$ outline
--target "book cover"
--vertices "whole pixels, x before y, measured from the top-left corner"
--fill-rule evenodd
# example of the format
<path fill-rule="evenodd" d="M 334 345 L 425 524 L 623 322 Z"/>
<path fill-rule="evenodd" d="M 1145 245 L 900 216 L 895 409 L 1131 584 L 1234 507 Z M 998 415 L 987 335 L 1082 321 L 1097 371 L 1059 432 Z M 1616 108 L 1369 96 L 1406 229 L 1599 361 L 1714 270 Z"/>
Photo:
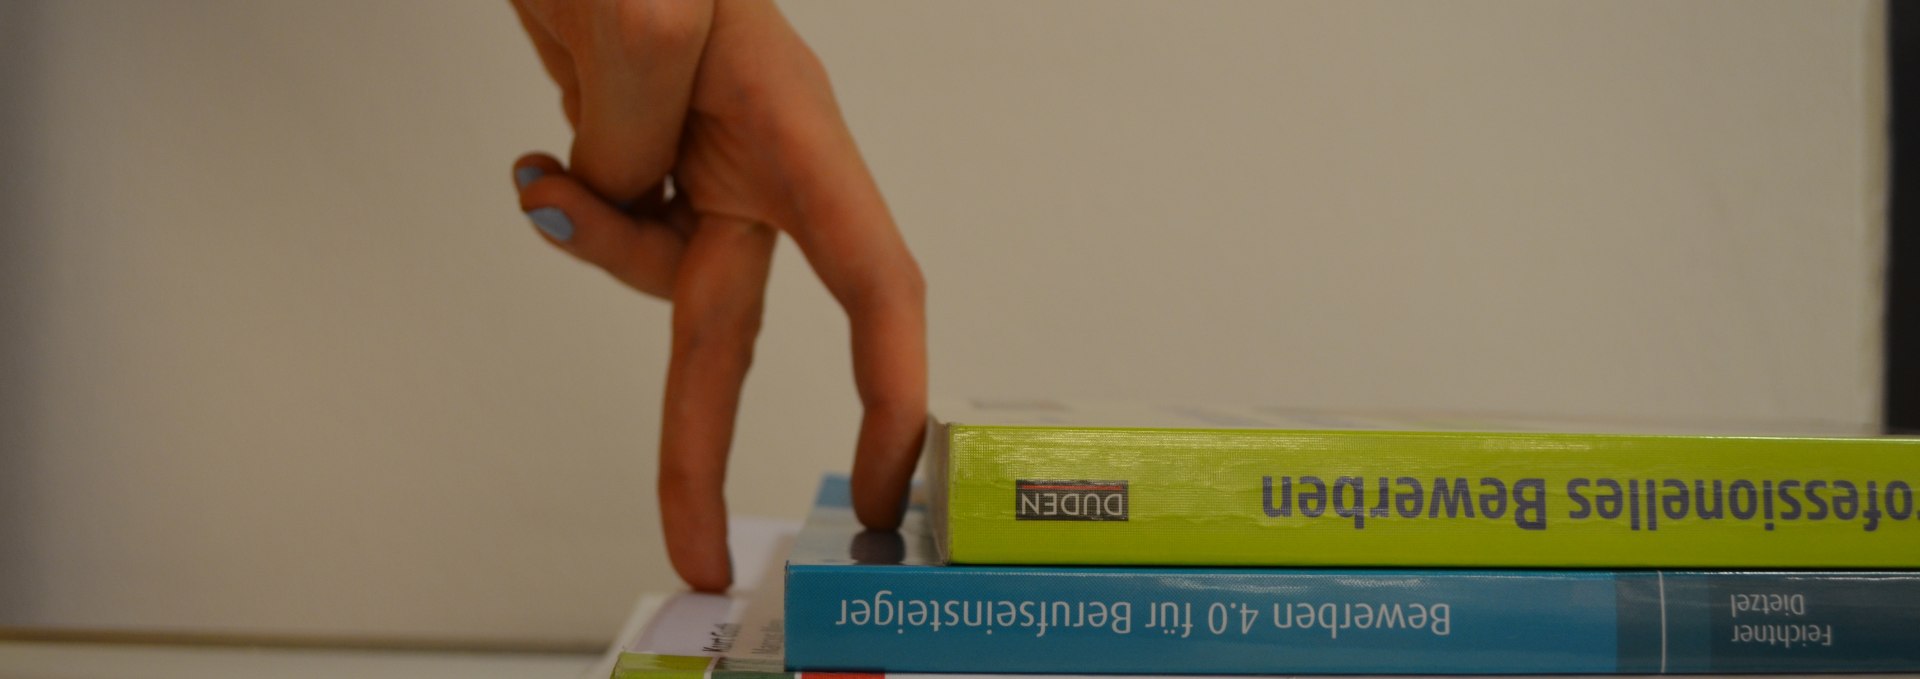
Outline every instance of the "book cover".
<path fill-rule="evenodd" d="M 688 592 L 643 597 L 623 633 L 601 668 L 586 676 L 622 679 L 883 679 L 1015 679 L 1024 675 L 948 673 L 853 673 L 784 671 L 784 635 L 781 616 L 782 586 L 777 578 L 745 591 L 723 596 Z M 1096 675 L 1049 674 L 1047 679 L 1095 679 Z"/>
<path fill-rule="evenodd" d="M 1485 422 L 1459 417 L 1381 417 L 1267 408 L 1087 408 L 1045 402 L 975 403 L 935 408 L 924 467 L 932 489 L 938 545 L 954 564 L 1023 564 L 1480 567 L 1905 568 L 1920 566 L 1920 518 L 1913 485 L 1920 482 L 1920 439 L 1864 436 L 1778 436 L 1724 424 L 1712 435 L 1674 433 L 1646 424 Z M 1624 427 L 1639 434 L 1597 433 Z"/>
<path fill-rule="evenodd" d="M 1109 673 L 1149 674 L 1494 674 L 1905 671 L 1920 669 L 1920 575 L 1896 572 L 1770 572 L 1084 567 L 939 566 L 921 504 L 912 505 L 901 532 L 863 531 L 851 511 L 847 480 L 830 476 L 796 542 L 786 579 L 786 664 L 792 669 L 858 672 Z"/>
<path fill-rule="evenodd" d="M 611 649 L 589 676 L 623 679 L 790 679 L 795 675 L 784 670 L 782 606 L 784 566 L 800 526 L 794 521 L 737 516 L 729 521 L 729 548 L 737 588 L 731 596 L 682 591 L 671 595 L 644 595 Z"/>
<path fill-rule="evenodd" d="M 610 675 L 615 679 L 790 679 L 796 675 L 785 670 L 782 651 L 783 635 L 778 601 L 757 597 L 736 598 L 722 595 L 681 592 L 661 601 L 643 632 L 620 649 Z"/>
<path fill-rule="evenodd" d="M 798 526 L 789 522 L 737 518 L 731 521 L 729 538 L 739 588 L 726 596 L 683 591 L 642 596 L 614 645 L 587 676 L 621 679 L 907 679 L 1013 679 L 1028 675 L 806 672 L 785 670 L 784 569 Z M 1047 679 L 1096 679 L 1093 675 L 1051 674 Z"/>

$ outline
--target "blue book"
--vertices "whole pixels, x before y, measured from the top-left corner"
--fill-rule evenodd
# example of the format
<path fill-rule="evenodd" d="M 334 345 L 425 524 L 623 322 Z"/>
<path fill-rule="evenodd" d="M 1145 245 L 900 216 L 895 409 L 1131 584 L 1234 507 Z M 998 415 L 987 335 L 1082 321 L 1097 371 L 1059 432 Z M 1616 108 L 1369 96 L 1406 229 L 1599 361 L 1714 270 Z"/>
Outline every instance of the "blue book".
<path fill-rule="evenodd" d="M 847 478 L 827 477 L 786 566 L 786 665 L 793 670 L 855 672 L 1214 674 L 1479 674 L 1859 672 L 1920 670 L 1920 574 L 1904 572 L 1774 572 L 1048 567 L 947 566 L 937 563 L 922 504 L 913 504 L 899 533 L 864 531 L 852 513 Z"/>

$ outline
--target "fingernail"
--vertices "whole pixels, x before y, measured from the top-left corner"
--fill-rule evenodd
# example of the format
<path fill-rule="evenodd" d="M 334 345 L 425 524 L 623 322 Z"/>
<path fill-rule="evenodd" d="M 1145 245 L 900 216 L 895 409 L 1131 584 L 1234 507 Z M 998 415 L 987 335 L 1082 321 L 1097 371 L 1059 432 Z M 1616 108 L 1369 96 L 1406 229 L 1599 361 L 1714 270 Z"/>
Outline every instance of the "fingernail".
<path fill-rule="evenodd" d="M 556 241 L 565 242 L 569 241 L 574 231 L 574 226 L 564 212 L 555 207 L 541 207 L 526 212 L 527 216 L 536 227 Z"/>
<path fill-rule="evenodd" d="M 515 169 L 514 175 L 517 186 L 521 189 L 525 189 L 530 184 L 543 176 L 544 172 L 540 167 L 528 165 L 520 167 Z"/>

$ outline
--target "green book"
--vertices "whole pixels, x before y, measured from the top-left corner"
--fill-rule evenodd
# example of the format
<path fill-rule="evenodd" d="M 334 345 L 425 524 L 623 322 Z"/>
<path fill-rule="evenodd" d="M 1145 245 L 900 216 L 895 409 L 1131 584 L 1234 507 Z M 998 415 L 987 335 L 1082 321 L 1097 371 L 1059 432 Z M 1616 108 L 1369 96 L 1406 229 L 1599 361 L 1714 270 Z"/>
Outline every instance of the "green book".
<path fill-rule="evenodd" d="M 1642 423 L 1489 421 L 1457 416 L 1360 414 L 1275 408 L 1076 406 L 1060 403 L 976 401 L 935 407 L 925 459 L 937 546 L 947 561 L 967 564 L 1669 568 L 1920 568 L 1920 511 L 1916 511 L 1914 485 L 1920 483 L 1920 439 L 1869 436 L 1806 425 L 1813 435 L 1782 435 L 1745 425 L 1679 429 Z"/>
<path fill-rule="evenodd" d="M 618 679 L 794 679 L 799 675 L 785 670 L 782 604 L 786 559 L 799 529 L 797 522 L 735 516 L 728 523 L 728 535 L 736 586 L 730 596 L 689 592 L 644 596 L 606 656 L 590 675 Z"/>

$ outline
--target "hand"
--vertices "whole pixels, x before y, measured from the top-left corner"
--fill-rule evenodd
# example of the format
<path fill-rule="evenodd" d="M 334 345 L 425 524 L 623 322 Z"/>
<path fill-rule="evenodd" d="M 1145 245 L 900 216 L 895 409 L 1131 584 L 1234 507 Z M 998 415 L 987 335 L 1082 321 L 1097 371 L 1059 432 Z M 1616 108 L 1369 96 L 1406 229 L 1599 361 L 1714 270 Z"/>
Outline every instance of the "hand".
<path fill-rule="evenodd" d="M 678 574 L 696 590 L 721 591 L 730 585 L 723 483 L 738 401 L 758 331 L 772 252 L 778 232 L 790 235 L 849 318 L 857 389 L 864 409 L 853 469 L 856 512 L 865 526 L 896 528 L 923 432 L 926 404 L 924 282 L 838 110 L 822 64 L 768 0 L 513 0 L 548 74 L 561 86 L 563 109 L 574 131 L 569 173 L 554 157 L 530 154 L 514 163 L 521 205 L 549 242 L 641 292 L 672 301 L 672 340 L 660 445 L 659 497 L 669 555 Z"/>

